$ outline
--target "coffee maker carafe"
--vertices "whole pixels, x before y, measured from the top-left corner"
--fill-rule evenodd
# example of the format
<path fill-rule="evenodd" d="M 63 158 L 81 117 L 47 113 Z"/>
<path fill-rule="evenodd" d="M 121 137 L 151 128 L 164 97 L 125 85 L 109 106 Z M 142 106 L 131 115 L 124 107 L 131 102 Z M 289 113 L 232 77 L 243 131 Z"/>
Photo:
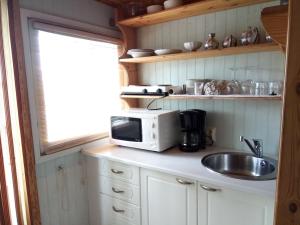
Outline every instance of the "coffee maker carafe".
<path fill-rule="evenodd" d="M 202 110 L 194 109 L 191 110 L 183 111 L 179 113 L 181 128 L 181 141 L 179 147 L 182 151 L 189 152 L 194 152 L 199 150 L 200 149 L 205 149 L 206 142 L 205 127 L 205 122 L 206 112 Z"/>

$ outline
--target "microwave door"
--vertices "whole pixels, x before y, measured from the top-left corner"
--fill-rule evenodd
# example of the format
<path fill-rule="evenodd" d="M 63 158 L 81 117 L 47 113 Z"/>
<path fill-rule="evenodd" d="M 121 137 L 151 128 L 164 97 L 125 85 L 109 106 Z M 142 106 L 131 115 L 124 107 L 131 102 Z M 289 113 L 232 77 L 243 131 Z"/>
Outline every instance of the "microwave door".
<path fill-rule="evenodd" d="M 126 117 L 113 116 L 112 118 L 111 116 L 111 134 L 113 139 L 121 140 L 125 141 L 142 142 L 142 120 L 138 118 Z"/>

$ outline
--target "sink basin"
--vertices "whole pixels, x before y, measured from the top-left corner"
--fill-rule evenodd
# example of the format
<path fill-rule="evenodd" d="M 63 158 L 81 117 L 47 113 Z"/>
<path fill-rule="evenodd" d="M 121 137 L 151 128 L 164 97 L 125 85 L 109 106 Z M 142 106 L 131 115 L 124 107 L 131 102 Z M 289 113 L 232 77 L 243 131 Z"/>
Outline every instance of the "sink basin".
<path fill-rule="evenodd" d="M 236 152 L 225 152 L 223 153 L 216 153 L 205 156 L 202 160 L 202 164 L 210 170 L 227 176 L 240 179 L 251 180 L 271 180 L 276 178 L 277 170 L 277 161 L 273 159 L 265 157 L 263 158 L 259 158 L 251 154 Z"/>

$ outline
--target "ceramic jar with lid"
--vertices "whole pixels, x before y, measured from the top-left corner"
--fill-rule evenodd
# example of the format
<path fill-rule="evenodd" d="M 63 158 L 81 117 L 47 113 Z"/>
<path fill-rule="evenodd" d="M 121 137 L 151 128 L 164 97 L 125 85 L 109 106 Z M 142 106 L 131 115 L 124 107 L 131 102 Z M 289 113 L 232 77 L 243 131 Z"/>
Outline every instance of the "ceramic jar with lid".
<path fill-rule="evenodd" d="M 126 4 L 122 7 L 124 7 L 126 17 L 129 18 L 145 14 L 146 13 L 146 9 L 143 3 L 139 1 L 130 1 L 130 2 Z"/>
<path fill-rule="evenodd" d="M 237 46 L 237 39 L 232 35 L 228 35 L 230 36 L 227 36 L 224 40 L 222 44 L 223 48 L 233 47 Z"/>
<path fill-rule="evenodd" d="M 247 30 L 242 33 L 241 38 L 240 40 L 242 45 L 256 44 L 259 43 L 260 37 L 259 32 L 257 27 L 253 27 L 253 29 L 250 25 Z"/>
<path fill-rule="evenodd" d="M 288 0 L 280 0 L 280 4 L 283 5 L 287 5 L 288 4 Z"/>
<path fill-rule="evenodd" d="M 204 48 L 207 50 L 216 49 L 218 49 L 219 45 L 219 43 L 216 39 L 215 37 L 215 33 L 210 33 L 208 38 L 205 42 Z"/>

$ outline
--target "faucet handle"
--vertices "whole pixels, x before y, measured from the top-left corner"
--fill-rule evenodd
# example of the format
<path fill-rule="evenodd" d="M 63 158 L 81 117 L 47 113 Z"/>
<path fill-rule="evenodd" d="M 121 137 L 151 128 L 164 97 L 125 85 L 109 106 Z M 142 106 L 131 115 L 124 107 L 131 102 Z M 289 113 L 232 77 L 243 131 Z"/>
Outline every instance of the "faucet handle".
<path fill-rule="evenodd" d="M 245 140 L 244 136 L 240 136 L 240 142 L 244 142 L 244 138 Z"/>

